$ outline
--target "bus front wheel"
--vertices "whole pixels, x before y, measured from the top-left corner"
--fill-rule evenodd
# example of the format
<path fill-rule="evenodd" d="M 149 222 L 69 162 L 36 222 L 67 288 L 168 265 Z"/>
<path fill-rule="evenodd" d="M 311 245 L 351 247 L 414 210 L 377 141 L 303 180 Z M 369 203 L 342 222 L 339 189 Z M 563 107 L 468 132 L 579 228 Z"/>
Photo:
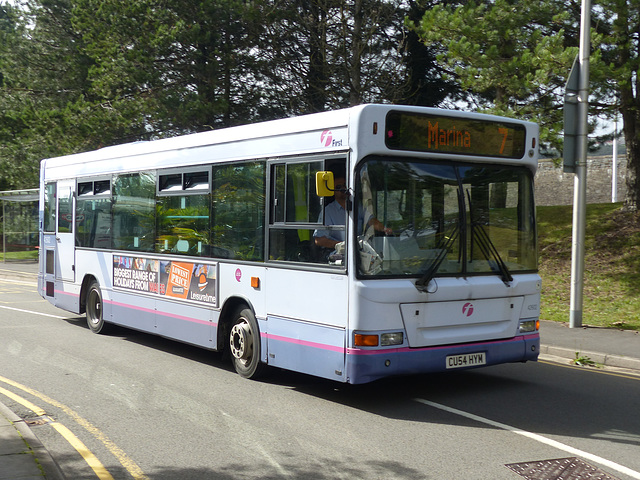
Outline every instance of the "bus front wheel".
<path fill-rule="evenodd" d="M 260 337 L 258 325 L 253 312 L 248 308 L 244 307 L 238 309 L 233 320 L 229 336 L 229 345 L 233 364 L 235 369 L 238 374 L 245 378 L 257 378 L 262 372 L 265 366 L 260 361 Z"/>
<path fill-rule="evenodd" d="M 86 299 L 86 317 L 88 326 L 93 333 L 105 333 L 106 327 L 103 317 L 103 302 L 102 295 L 99 283 L 97 281 L 93 281 L 88 288 Z"/>

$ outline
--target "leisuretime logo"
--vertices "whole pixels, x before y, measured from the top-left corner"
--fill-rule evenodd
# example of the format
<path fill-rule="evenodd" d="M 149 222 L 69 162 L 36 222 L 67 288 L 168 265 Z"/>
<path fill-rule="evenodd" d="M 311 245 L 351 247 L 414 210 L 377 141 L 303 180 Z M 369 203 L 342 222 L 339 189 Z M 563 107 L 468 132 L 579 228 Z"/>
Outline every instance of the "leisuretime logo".
<path fill-rule="evenodd" d="M 321 134 L 321 144 L 326 147 L 337 147 L 342 146 L 342 140 L 337 140 L 333 139 L 333 136 L 331 130 L 324 130 Z"/>
<path fill-rule="evenodd" d="M 207 279 L 204 273 L 201 273 L 199 277 L 198 289 L 201 291 L 202 291 L 207 287 L 208 283 Z"/>
<path fill-rule="evenodd" d="M 474 310 L 473 304 L 469 302 L 468 302 L 464 304 L 462 308 L 462 314 L 467 317 L 469 317 L 473 314 Z"/>

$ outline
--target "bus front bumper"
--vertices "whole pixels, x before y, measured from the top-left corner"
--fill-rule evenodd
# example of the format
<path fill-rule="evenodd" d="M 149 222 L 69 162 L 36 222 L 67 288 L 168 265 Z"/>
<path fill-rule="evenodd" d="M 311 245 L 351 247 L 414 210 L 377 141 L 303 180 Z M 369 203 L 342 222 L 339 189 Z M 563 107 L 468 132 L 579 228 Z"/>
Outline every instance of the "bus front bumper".
<path fill-rule="evenodd" d="M 540 335 L 536 334 L 524 335 L 508 339 L 467 344 L 414 348 L 405 347 L 385 349 L 379 348 L 374 349 L 348 348 L 347 353 L 347 382 L 354 384 L 364 383 L 390 376 L 418 374 L 475 368 L 505 363 L 535 361 L 538 357 L 540 346 Z"/>

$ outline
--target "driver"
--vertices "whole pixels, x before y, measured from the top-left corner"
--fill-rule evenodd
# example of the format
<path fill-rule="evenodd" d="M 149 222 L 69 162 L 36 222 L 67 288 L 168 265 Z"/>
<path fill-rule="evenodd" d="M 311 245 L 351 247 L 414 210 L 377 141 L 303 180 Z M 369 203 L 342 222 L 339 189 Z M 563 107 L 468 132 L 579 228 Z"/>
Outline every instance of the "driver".
<path fill-rule="evenodd" d="M 335 178 L 334 195 L 334 201 L 327 205 L 324 210 L 324 225 L 330 226 L 337 225 L 345 226 L 346 214 L 346 202 L 348 195 L 344 176 L 339 176 Z M 314 230 L 314 240 L 316 245 L 324 248 L 335 249 L 336 244 L 344 241 L 345 237 L 344 229 L 339 230 Z"/>
<path fill-rule="evenodd" d="M 334 197 L 334 201 L 327 205 L 324 210 L 324 225 L 345 225 L 346 213 L 346 201 L 349 195 L 346 184 L 344 175 L 335 176 Z M 315 245 L 334 250 L 337 244 L 344 241 L 345 237 L 344 229 L 339 230 L 314 230 L 314 239 Z M 369 225 L 373 226 L 376 231 L 384 232 L 387 236 L 393 233 L 392 229 L 384 226 L 377 218 L 374 217 L 369 220 Z"/>

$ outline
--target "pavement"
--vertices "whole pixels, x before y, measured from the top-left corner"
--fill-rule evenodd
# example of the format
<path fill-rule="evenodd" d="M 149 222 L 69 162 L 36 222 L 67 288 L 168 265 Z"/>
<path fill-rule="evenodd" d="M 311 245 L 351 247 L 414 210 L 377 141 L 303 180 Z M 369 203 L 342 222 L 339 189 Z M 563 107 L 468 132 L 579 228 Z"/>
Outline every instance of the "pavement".
<path fill-rule="evenodd" d="M 589 365 L 583 368 L 599 367 L 634 374 L 640 376 L 640 332 L 627 331 L 615 329 L 593 327 L 569 328 L 568 324 L 548 321 L 542 321 L 540 359 L 569 364 L 578 358 Z M 66 480 L 55 461 L 26 423 L 0 401 L 0 480 Z M 38 265 L 35 261 L 17 263 L 0 263 L 0 277 L 37 282 Z"/>
<path fill-rule="evenodd" d="M 23 419 L 19 417 L 0 401 L 0 480 L 65 480 L 66 478 L 47 449 L 43 445 Z"/>

